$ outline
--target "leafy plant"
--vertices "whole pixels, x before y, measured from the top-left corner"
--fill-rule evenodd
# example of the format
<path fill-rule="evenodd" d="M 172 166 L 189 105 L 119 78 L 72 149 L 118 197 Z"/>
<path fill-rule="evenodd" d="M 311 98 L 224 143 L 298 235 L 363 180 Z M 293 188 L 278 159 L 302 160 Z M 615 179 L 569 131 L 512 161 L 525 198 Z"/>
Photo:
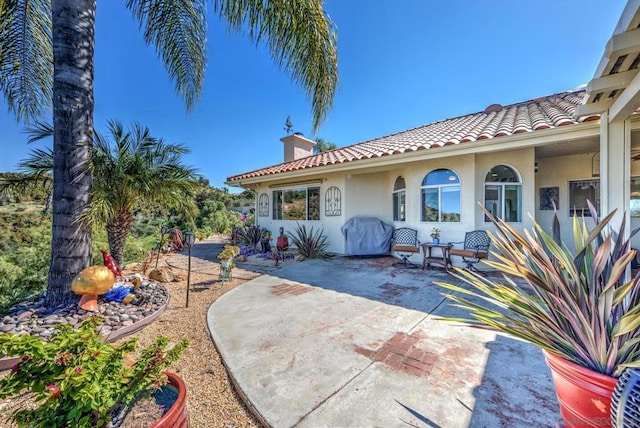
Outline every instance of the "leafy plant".
<path fill-rule="evenodd" d="M 503 280 L 495 280 L 456 268 L 458 278 L 473 287 L 472 291 L 453 284 L 437 283 L 443 287 L 462 295 L 446 294 L 447 298 L 455 302 L 458 307 L 469 311 L 471 318 L 449 318 L 479 327 L 502 332 L 531 343 L 576 364 L 607 375 L 616 375 L 627 366 L 640 367 L 640 275 L 625 281 L 625 272 L 637 253 L 630 246 L 630 239 L 624 239 L 624 222 L 617 231 L 610 224 L 614 211 L 600 221 L 593 205 L 588 203 L 595 225 L 590 231 L 584 218 L 573 217 L 574 252 L 562 241 L 557 213 L 554 217 L 552 235 L 547 234 L 537 222 L 533 230 L 520 234 L 505 222 L 485 212 L 497 228 L 497 235 L 491 235 L 498 251 L 493 253 L 497 260 L 483 262 L 504 274 Z M 629 235 L 637 234 L 638 228 Z"/>
<path fill-rule="evenodd" d="M 431 232 L 430 235 L 432 239 L 439 239 L 440 237 L 440 229 L 436 227 L 433 227 Z"/>
<path fill-rule="evenodd" d="M 312 227 L 307 231 L 306 226 L 298 224 L 297 225 L 293 233 L 289 232 L 288 234 L 292 241 L 292 242 L 297 248 L 298 253 L 306 258 L 326 258 L 328 255 L 326 250 L 329 244 L 326 235 L 323 234 L 323 228 L 319 229 L 314 232 L 314 228 Z"/>
<path fill-rule="evenodd" d="M 222 251 L 218 254 L 217 258 L 220 260 L 228 260 L 232 259 L 238 255 L 240 251 L 240 250 L 237 246 L 229 244 L 225 245 Z"/>
<path fill-rule="evenodd" d="M 251 246 L 256 247 L 260 240 L 262 233 L 262 227 L 255 225 L 253 226 L 249 226 L 239 227 L 235 229 L 235 233 L 238 244 L 245 246 Z"/>
<path fill-rule="evenodd" d="M 136 350 L 138 343 L 137 339 L 130 339 L 118 346 L 108 344 L 96 330 L 102 319 L 90 316 L 76 331 L 68 324 L 58 325 L 56 332 L 49 342 L 45 342 L 40 338 L 28 335 L 0 334 L 0 354 L 21 356 L 18 364 L 13 367 L 9 375 L 0 379 L 0 399 L 17 396 L 25 392 L 31 392 L 38 407 L 21 409 L 11 415 L 10 419 L 21 426 L 47 427 L 56 426 L 93 427 L 111 423 L 115 416 L 123 416 L 134 402 L 166 383 L 166 375 L 162 372 L 178 359 L 188 344 L 184 339 L 168 350 L 169 339 L 160 335 L 153 344 L 141 351 L 137 361 L 132 365 L 127 364 L 127 356 Z"/>

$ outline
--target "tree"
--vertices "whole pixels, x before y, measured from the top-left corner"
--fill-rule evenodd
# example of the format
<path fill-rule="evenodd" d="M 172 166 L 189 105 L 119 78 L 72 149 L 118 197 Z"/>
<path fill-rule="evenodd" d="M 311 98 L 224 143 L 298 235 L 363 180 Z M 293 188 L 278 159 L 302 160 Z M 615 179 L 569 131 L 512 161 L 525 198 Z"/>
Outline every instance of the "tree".
<path fill-rule="evenodd" d="M 320 137 L 319 137 L 315 139 L 316 145 L 316 149 L 317 153 L 320 153 L 336 149 L 337 147 L 336 143 L 329 142 Z"/>
<path fill-rule="evenodd" d="M 69 303 L 75 299 L 70 290 L 71 279 L 91 262 L 91 239 L 89 227 L 79 220 L 89 206 L 92 182 L 89 166 L 93 124 L 93 77 L 96 0 L 0 0 L 0 86 L 10 110 L 21 120 L 29 121 L 37 118 L 47 107 L 52 106 L 54 131 L 53 156 L 53 206 L 52 251 L 47 291 L 48 307 Z M 213 0 L 213 11 L 228 24 L 230 30 L 247 33 L 256 43 L 264 41 L 269 48 L 273 58 L 311 98 L 314 126 L 316 130 L 331 105 L 337 83 L 337 58 L 334 26 L 322 7 L 322 0 L 265 1 L 261 0 Z M 126 5 L 143 30 L 145 41 L 156 48 L 187 107 L 191 108 L 200 96 L 206 60 L 206 33 L 205 0 L 128 0 Z"/>
<path fill-rule="evenodd" d="M 122 263 L 125 243 L 134 221 L 134 208 L 154 203 L 164 208 L 174 209 L 183 214 L 191 214 L 196 210 L 194 192 L 198 185 L 198 176 L 195 170 L 182 164 L 181 156 L 190 152 L 184 145 L 167 143 L 163 140 L 151 136 L 149 129 L 135 122 L 126 133 L 120 122 L 114 120 L 107 123 L 113 146 L 108 137 L 96 132 L 91 148 L 90 162 L 93 180 L 93 184 L 89 206 L 80 217 L 82 223 L 88 226 L 97 225 L 106 227 L 110 253 L 118 263 Z M 29 157 L 17 166 L 26 174 L 20 179 L 6 184 L 11 187 L 24 187 L 25 183 L 43 182 L 46 184 L 54 164 L 54 156 L 52 150 L 32 150 Z M 52 126 L 40 124 L 29 130 L 31 136 L 29 140 L 34 141 L 51 136 L 54 132 Z"/>

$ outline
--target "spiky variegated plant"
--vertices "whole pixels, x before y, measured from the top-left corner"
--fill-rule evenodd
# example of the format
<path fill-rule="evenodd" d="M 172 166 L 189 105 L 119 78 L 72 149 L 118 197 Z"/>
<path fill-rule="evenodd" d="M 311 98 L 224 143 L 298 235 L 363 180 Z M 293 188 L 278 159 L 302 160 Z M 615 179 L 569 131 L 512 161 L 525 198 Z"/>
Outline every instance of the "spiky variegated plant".
<path fill-rule="evenodd" d="M 326 234 L 325 236 L 322 228 L 315 231 L 312 226 L 308 231 L 305 225 L 297 224 L 294 233 L 288 233 L 299 254 L 307 258 L 324 258 L 328 257 L 326 250 L 329 245 Z"/>
<path fill-rule="evenodd" d="M 630 239 L 624 239 L 624 222 L 617 231 L 610 226 L 615 210 L 599 222 L 594 205 L 588 205 L 596 225 L 589 231 L 586 218 L 573 217 L 574 250 L 561 240 L 559 223 L 556 215 L 553 222 L 553 234 L 549 236 L 537 222 L 532 230 L 519 233 L 502 220 L 488 215 L 497 228 L 497 233 L 491 236 L 498 251 L 492 252 L 497 260 L 483 262 L 504 274 L 503 279 L 497 280 L 457 268 L 457 278 L 472 286 L 471 290 L 458 285 L 443 283 L 436 284 L 457 293 L 445 295 L 457 306 L 470 312 L 471 318 L 447 318 L 448 320 L 461 321 L 478 327 L 509 334 L 582 366 L 607 375 L 617 375 L 624 367 L 640 365 L 640 275 L 626 281 L 625 272 L 636 255 L 636 250 L 630 248 Z"/>

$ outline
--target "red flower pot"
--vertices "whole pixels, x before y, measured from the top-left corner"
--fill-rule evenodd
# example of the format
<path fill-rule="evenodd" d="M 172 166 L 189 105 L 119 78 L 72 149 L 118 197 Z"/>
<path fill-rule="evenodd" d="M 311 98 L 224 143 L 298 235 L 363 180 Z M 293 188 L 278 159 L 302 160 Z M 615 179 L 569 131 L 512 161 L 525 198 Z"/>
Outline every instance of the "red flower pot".
<path fill-rule="evenodd" d="M 289 246 L 288 237 L 286 236 L 279 236 L 277 239 L 276 245 L 276 249 L 279 251 L 283 251 L 287 250 Z"/>
<path fill-rule="evenodd" d="M 168 383 L 178 390 L 178 396 L 175 402 L 171 407 L 158 421 L 153 424 L 151 428 L 190 428 L 190 423 L 189 414 L 186 406 L 187 402 L 187 393 L 186 386 L 182 378 L 175 374 L 170 372 L 165 372 L 168 377 Z"/>
<path fill-rule="evenodd" d="M 611 427 L 611 398 L 616 385 L 617 379 L 591 370 L 583 367 L 543 350 L 546 361 L 551 370 L 562 417 L 566 427 Z"/>

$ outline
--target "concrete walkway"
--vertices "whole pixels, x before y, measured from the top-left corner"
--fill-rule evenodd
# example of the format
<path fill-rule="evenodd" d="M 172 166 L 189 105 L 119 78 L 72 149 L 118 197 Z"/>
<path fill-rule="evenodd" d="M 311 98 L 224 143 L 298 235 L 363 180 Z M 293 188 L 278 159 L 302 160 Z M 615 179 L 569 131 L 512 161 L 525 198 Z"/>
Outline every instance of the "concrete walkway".
<path fill-rule="evenodd" d="M 444 290 L 432 284 L 434 280 L 452 281 L 452 277 L 440 271 L 394 269 L 389 258 L 373 259 L 337 258 L 329 261 L 311 260 L 291 265 L 253 279 L 220 297 L 208 310 L 208 322 L 212 337 L 232 376 L 248 402 L 267 424 L 277 427 L 327 427 L 331 426 L 370 427 L 553 427 L 560 419 L 556 397 L 549 371 L 539 350 L 534 346 L 489 332 L 440 321 L 437 316 L 462 314 L 445 302 L 441 294 Z"/>

